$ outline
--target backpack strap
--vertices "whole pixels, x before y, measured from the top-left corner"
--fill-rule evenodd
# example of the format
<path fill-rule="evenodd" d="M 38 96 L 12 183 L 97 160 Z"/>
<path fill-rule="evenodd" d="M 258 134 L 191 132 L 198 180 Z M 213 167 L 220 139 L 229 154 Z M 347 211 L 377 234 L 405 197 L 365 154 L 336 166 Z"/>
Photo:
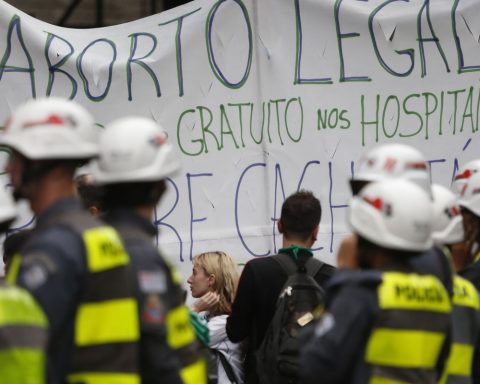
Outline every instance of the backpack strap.
<path fill-rule="evenodd" d="M 285 253 L 280 253 L 280 254 L 272 256 L 272 259 L 276 261 L 287 275 L 290 276 L 298 270 L 298 266 L 295 260 L 289 255 Z M 315 277 L 316 275 L 325 264 L 321 260 L 316 259 L 312 256 L 313 257 L 309 257 L 305 265 L 306 271 L 309 276 Z"/>
<path fill-rule="evenodd" d="M 284 253 L 282 253 L 272 256 L 272 259 L 279 264 L 283 271 L 289 276 L 296 272 L 298 268 L 298 267 L 295 261 L 289 255 Z"/>
<path fill-rule="evenodd" d="M 230 382 L 234 384 L 238 384 L 239 382 L 236 377 L 235 373 L 231 365 L 228 361 L 224 354 L 218 350 L 211 348 L 210 350 L 217 356 L 218 356 L 219 360 Z"/>
<path fill-rule="evenodd" d="M 306 266 L 307 272 L 310 276 L 315 277 L 317 274 L 325 264 L 325 263 L 317 259 L 316 260 L 313 256 L 307 261 Z"/>

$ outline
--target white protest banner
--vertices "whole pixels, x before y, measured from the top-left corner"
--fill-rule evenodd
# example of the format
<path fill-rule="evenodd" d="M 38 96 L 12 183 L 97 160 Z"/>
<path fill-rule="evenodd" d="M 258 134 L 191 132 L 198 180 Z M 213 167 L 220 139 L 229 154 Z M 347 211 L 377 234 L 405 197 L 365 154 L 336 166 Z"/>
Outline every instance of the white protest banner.
<path fill-rule="evenodd" d="M 323 209 L 321 233 L 315 246 L 317 256 L 333 263 L 338 243 L 348 230 L 345 219 L 350 192 L 347 183 L 362 152 L 378 143 L 401 142 L 420 148 L 430 161 L 432 181 L 449 185 L 459 164 L 479 156 L 478 135 L 480 99 L 480 3 L 476 0 L 368 0 L 197 0 L 173 10 L 122 25 L 90 30 L 65 29 L 41 22 L 0 1 L 0 120 L 4 121 L 14 107 L 29 98 L 53 95 L 72 98 L 90 109 L 101 126 L 119 117 L 133 114 L 151 117 L 162 124 L 182 157 L 183 173 L 169 181 L 169 193 L 156 211 L 155 223 L 160 231 L 160 246 L 187 277 L 193 255 L 206 250 L 226 250 L 240 262 L 275 253 L 282 244 L 275 227 L 284 197 L 301 188 L 311 190 L 321 199 Z M 32 217 L 24 217 L 19 225 L 26 225 Z"/>

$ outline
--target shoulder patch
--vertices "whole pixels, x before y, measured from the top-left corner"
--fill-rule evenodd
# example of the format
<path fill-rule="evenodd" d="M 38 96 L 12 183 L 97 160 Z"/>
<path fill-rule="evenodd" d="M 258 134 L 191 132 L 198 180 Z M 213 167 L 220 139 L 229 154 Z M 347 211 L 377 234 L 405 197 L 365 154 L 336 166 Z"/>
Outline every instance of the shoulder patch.
<path fill-rule="evenodd" d="M 33 253 L 22 256 L 21 276 L 26 287 L 30 290 L 35 290 L 44 284 L 47 280 L 49 275 L 53 274 L 57 271 L 57 267 L 48 254 L 39 252 L 37 253 Z"/>
<path fill-rule="evenodd" d="M 142 309 L 142 318 L 143 322 L 147 324 L 151 324 L 160 325 L 165 323 L 166 316 L 165 315 L 165 308 L 159 296 L 154 294 L 149 294 L 146 299 L 144 306 Z"/>
<path fill-rule="evenodd" d="M 166 292 L 167 288 L 167 281 L 165 272 L 159 270 L 155 271 L 138 271 L 138 279 L 141 292 L 146 293 L 159 293 L 161 294 Z"/>

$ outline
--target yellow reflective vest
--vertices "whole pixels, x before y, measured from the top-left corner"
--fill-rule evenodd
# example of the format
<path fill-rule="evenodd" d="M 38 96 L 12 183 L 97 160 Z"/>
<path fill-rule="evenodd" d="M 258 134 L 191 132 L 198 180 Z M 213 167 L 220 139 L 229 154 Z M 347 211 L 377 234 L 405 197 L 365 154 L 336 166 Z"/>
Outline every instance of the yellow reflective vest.
<path fill-rule="evenodd" d="M 86 211 L 74 211 L 54 218 L 47 225 L 65 225 L 78 233 L 83 239 L 86 252 L 87 273 L 76 313 L 74 331 L 74 346 L 71 371 L 67 378 L 68 382 L 74 384 L 140 384 L 138 361 L 138 353 L 140 335 L 137 303 L 135 297 L 135 285 L 129 258 L 117 233 L 112 227 L 105 225 L 91 217 Z M 16 255 L 12 262 L 8 277 L 9 281 L 15 281 L 19 268 L 21 256 Z"/>
<path fill-rule="evenodd" d="M 479 296 L 473 284 L 459 276 L 454 276 L 454 289 L 452 301 L 453 305 L 452 312 L 452 343 L 449 356 L 444 373 L 440 382 L 442 384 L 468 384 L 473 382 L 471 377 L 474 351 L 475 344 L 479 334 L 479 323 L 478 323 L 480 304 L 479 303 Z"/>
<path fill-rule="evenodd" d="M 46 384 L 46 360 L 45 353 L 47 341 L 47 320 L 43 312 L 30 294 L 21 288 L 0 283 L 0 382 L 11 384 Z"/>
<path fill-rule="evenodd" d="M 176 353 L 180 361 L 181 368 L 180 375 L 185 384 L 207 384 L 207 363 L 206 358 L 200 349 L 200 344 L 196 337 L 195 331 L 191 322 L 188 310 L 179 293 L 176 302 L 172 303 L 172 307 L 168 313 L 166 322 L 168 335 L 167 341 L 170 346 Z M 177 286 L 180 287 L 180 278 L 173 266 L 169 266 L 172 273 L 172 277 Z"/>
<path fill-rule="evenodd" d="M 191 321 L 188 309 L 184 303 L 180 277 L 175 268 L 164 259 L 172 282 L 172 288 L 168 302 L 168 309 L 165 322 L 167 334 L 167 343 L 177 357 L 180 365 L 180 375 L 184 384 L 207 384 L 207 364 L 205 356 L 197 338 Z M 144 232 L 132 226 L 127 227 L 113 224 L 127 245 L 132 241 L 142 241 L 147 244 L 151 244 L 152 239 Z"/>
<path fill-rule="evenodd" d="M 371 367 L 371 375 L 368 384 L 436 383 L 436 375 L 435 368 L 450 325 L 451 302 L 448 294 L 443 286 L 436 277 L 396 272 L 386 272 L 381 275 L 383 279 L 377 290 L 380 311 L 372 330 L 366 346 L 365 360 Z"/>

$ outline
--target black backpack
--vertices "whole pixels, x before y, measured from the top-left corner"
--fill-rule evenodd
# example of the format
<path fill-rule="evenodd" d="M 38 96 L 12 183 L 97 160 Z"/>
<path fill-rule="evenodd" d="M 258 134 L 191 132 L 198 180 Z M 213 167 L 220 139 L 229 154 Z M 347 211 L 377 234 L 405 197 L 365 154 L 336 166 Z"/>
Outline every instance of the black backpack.
<path fill-rule="evenodd" d="M 294 383 L 298 382 L 298 335 L 302 329 L 314 319 L 314 311 L 324 303 L 324 291 L 313 278 L 324 264 L 312 257 L 300 258 L 296 261 L 290 256 L 286 254 L 271 256 L 282 268 L 287 273 L 288 277 L 278 297 L 275 311 L 264 338 L 256 354 L 256 366 L 260 384 L 273 384 Z"/>

